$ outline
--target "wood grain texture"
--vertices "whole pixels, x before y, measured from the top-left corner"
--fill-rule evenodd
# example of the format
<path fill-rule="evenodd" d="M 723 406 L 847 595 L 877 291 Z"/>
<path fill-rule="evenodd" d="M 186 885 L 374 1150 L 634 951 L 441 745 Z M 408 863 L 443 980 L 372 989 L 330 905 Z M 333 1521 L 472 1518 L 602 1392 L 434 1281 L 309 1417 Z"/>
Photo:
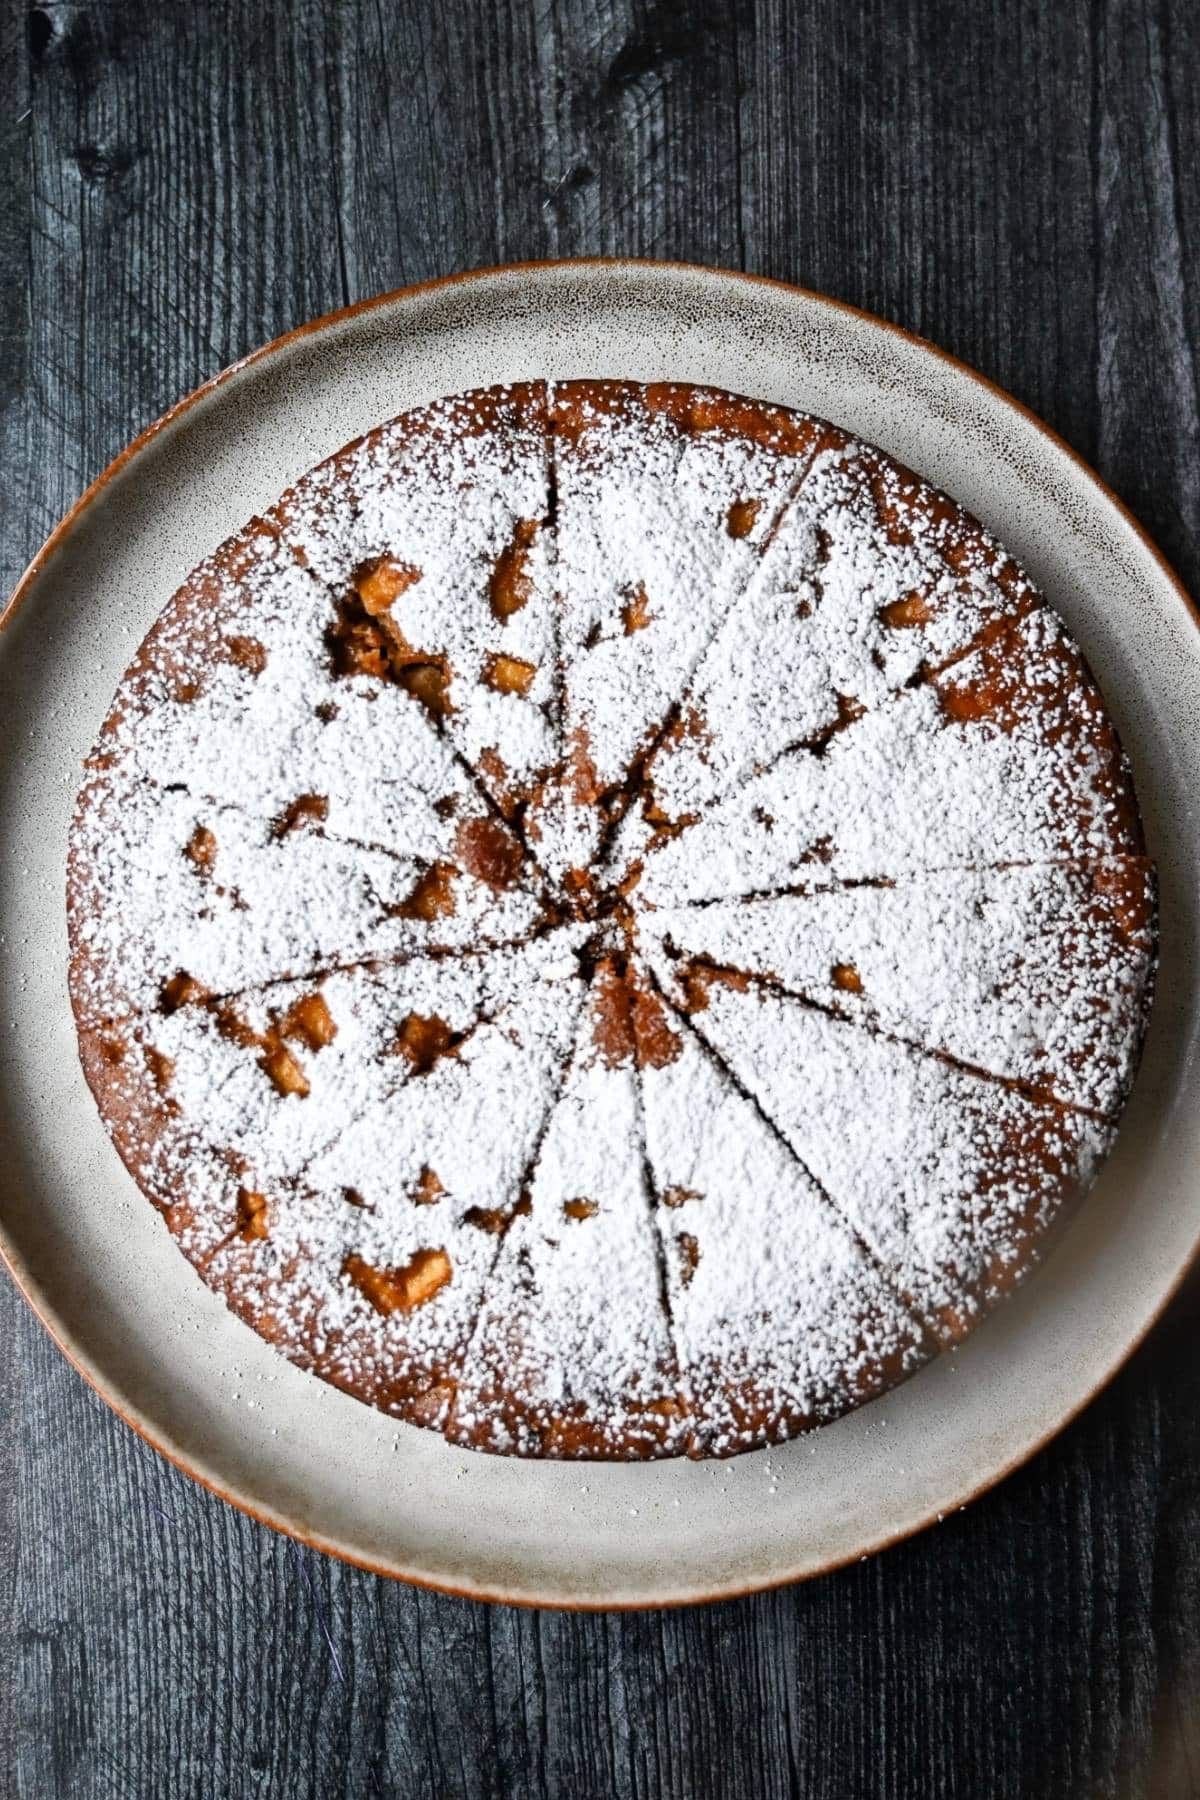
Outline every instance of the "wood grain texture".
<path fill-rule="evenodd" d="M 1192 0 L 859 0 L 300 0 L 273 7 L 242 0 L 48 2 L 0 15 L 0 574 L 6 589 L 61 511 L 138 428 L 223 363 L 310 316 L 379 290 L 473 265 L 547 255 L 620 251 L 740 266 L 822 288 L 926 334 L 1018 394 L 1091 459 L 1199 588 L 1200 17 Z M 1200 1795 L 1200 1294 L 1193 1288 L 1118 1382 L 1060 1441 L 994 1494 L 915 1542 L 811 1586 L 693 1612 L 588 1618 L 493 1609 L 403 1589 L 302 1551 L 205 1495 L 144 1447 L 83 1387 L 6 1284 L 0 1284 L 0 1793 L 35 1800 L 212 1796 L 789 1796 L 830 1800 Z"/>

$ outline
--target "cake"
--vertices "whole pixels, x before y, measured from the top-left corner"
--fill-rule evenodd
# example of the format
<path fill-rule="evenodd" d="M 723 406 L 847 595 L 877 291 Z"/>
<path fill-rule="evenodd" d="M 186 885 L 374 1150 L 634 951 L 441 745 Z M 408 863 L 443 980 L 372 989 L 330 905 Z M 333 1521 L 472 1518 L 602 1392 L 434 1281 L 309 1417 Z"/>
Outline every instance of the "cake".
<path fill-rule="evenodd" d="M 1102 698 L 1066 628 L 1002 548 L 955 503 L 869 445 L 816 418 L 698 386 L 596 380 L 505 386 L 435 401 L 372 431 L 308 475 L 191 573 L 138 649 L 87 763 L 67 855 L 70 984 L 84 1072 L 118 1153 L 204 1281 L 284 1356 L 360 1399 L 466 1447 L 523 1457 L 724 1456 L 789 1438 L 883 1392 L 969 1330 L 1032 1269 L 1101 1166 L 1136 1069 L 1155 958 L 1155 893 L 1126 760 Z"/>

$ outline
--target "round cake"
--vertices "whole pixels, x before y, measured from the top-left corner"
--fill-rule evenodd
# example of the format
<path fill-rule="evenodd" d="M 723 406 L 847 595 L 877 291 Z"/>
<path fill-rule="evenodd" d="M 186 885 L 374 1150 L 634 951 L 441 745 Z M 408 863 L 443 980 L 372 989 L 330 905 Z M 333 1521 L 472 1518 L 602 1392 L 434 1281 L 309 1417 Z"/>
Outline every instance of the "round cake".
<path fill-rule="evenodd" d="M 191 574 L 140 646 L 88 761 L 67 857 L 71 990 L 85 1075 L 121 1157 L 205 1282 L 282 1354 L 353 1395 L 465 1446 L 516 1455 L 609 1458 L 726 1455 L 785 1439 L 879 1394 L 964 1333 L 1033 1266 L 1107 1152 L 1140 1052 L 1154 960 L 1156 904 L 1127 765 L 1101 696 L 1067 630 L 1000 546 L 952 501 L 872 447 L 815 418 L 702 387 L 597 380 L 505 386 L 440 400 L 377 428 L 313 471 Z"/>

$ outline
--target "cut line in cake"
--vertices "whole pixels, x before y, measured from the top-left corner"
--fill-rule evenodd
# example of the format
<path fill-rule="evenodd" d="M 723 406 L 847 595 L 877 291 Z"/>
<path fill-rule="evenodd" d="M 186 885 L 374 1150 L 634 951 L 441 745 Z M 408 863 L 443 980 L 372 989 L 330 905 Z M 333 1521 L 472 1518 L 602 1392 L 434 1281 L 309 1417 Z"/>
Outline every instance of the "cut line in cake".
<path fill-rule="evenodd" d="M 1058 1107 L 852 1024 L 749 983 L 744 989 L 714 981 L 690 1019 L 695 1030 L 786 1140 L 802 1163 L 944 1342 L 954 1342 L 1027 1272 L 1045 1240 L 1090 1179 L 1111 1138 L 1111 1125 L 1074 1109 Z M 853 1122 L 864 1086 L 872 1089 L 872 1130 L 856 1132 Z M 804 1068 L 804 1082 L 789 1081 L 788 1070 Z"/>
<path fill-rule="evenodd" d="M 775 897 L 644 914 L 639 929 L 683 963 L 730 971 L 990 1075 L 1038 1088 L 1058 1101 L 1103 1115 L 1117 1112 L 1125 1098 L 1130 1046 L 1141 1032 L 1143 973 L 1155 926 L 1155 883 L 1147 860 L 1125 857 L 1091 865 L 1052 864 L 902 877 L 886 887 L 832 886 Z"/>
<path fill-rule="evenodd" d="M 689 1448 L 692 1454 L 728 1454 L 748 1443 L 777 1442 L 820 1423 L 828 1408 L 837 1409 L 838 1382 L 851 1370 L 858 1398 L 863 1401 L 932 1354 L 933 1343 L 894 1282 L 756 1101 L 737 1082 L 683 1015 L 677 1015 L 678 1055 L 644 1061 L 640 1073 L 659 1226 L 666 1244 L 671 1315 L 693 1423 Z M 857 1295 L 853 1307 L 840 1306 L 834 1296 L 850 1287 Z"/>

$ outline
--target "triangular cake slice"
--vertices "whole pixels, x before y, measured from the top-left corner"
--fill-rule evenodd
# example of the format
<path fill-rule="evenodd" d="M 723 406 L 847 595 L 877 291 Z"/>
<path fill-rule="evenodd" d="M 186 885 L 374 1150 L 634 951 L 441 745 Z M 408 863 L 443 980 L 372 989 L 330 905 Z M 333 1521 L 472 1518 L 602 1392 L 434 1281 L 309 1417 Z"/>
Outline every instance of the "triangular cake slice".
<path fill-rule="evenodd" d="M 906 684 L 962 655 L 989 628 L 1038 604 L 1031 586 L 999 546 L 953 502 L 870 448 L 834 437 L 833 432 L 787 507 L 742 600 L 731 609 L 702 659 L 674 726 L 647 769 L 646 813 L 651 826 L 692 817 L 755 769 L 771 762 L 789 746 L 812 742 L 847 718 L 881 703 Z"/>
<path fill-rule="evenodd" d="M 505 1239 L 463 1370 L 448 1434 L 455 1442 L 509 1454 L 620 1458 L 672 1454 L 686 1443 L 686 1418 L 663 1293 L 663 1271 L 649 1197 L 628 987 L 613 965 L 601 965 L 594 981 L 567 1083 L 549 1122 L 523 1204 Z"/>
<path fill-rule="evenodd" d="M 954 1341 L 1031 1267 L 1046 1247 L 1049 1232 L 1087 1188 L 1112 1137 L 1112 1128 L 1080 1113 L 955 1068 L 938 1058 L 868 1032 L 793 999 L 775 996 L 743 977 L 714 976 L 677 993 L 699 1031 L 855 1230 L 943 1340 Z M 666 983 L 674 978 L 664 959 L 658 969 Z"/>
<path fill-rule="evenodd" d="M 828 889 L 646 914 L 641 928 L 677 952 L 685 980 L 690 959 L 750 974 L 805 997 L 815 1004 L 1006 1078 L 1046 1089 L 1063 1102 L 1114 1114 L 1124 1101 L 1143 1029 L 1155 935 L 1155 883 L 1146 859 L 1119 857 L 1088 867 L 1050 864 L 908 876 L 892 884 Z"/>
<path fill-rule="evenodd" d="M 488 814 L 485 800 L 438 735 L 418 701 L 394 683 L 385 657 L 346 652 L 336 607 L 328 592 L 300 566 L 265 522 L 254 521 L 189 576 L 148 634 L 123 682 L 88 765 L 124 794 L 142 781 L 185 789 L 198 799 L 239 806 L 265 823 L 317 817 L 330 836 L 424 853 L 412 836 L 426 810 L 435 805 L 463 817 Z"/>
<path fill-rule="evenodd" d="M 640 901 L 667 906 L 708 898 L 726 898 L 828 879 L 879 879 L 936 867 L 988 866 L 1003 862 L 1089 861 L 1141 851 L 1141 841 L 1128 767 L 1109 717 L 1080 655 L 1052 615 L 1040 609 L 1005 624 L 961 660 L 836 733 L 825 746 L 789 752 L 647 855 L 638 890 Z"/>
<path fill-rule="evenodd" d="M 397 683 L 416 698 L 509 818 L 515 818 L 558 756 L 558 624 L 552 573 L 552 497 L 544 383 L 537 382 L 475 391 L 416 409 L 367 434 L 306 476 L 285 495 L 269 515 L 290 545 L 335 597 L 347 642 L 370 643 L 375 632 Z"/>
<path fill-rule="evenodd" d="M 176 790 L 142 783 L 127 787 L 111 770 L 92 777 L 82 796 L 68 858 L 72 998 L 81 1022 L 112 1021 L 171 1000 L 172 994 L 222 995 L 333 965 L 514 941 L 535 931 L 546 917 L 538 899 L 516 880 L 521 854 L 497 823 L 478 821 L 475 830 L 495 834 L 508 859 L 494 865 L 462 851 L 460 824 L 415 797 L 406 811 L 408 854 L 392 854 L 329 837 L 318 813 L 271 821 Z"/>
<path fill-rule="evenodd" d="M 540 946 L 536 953 L 413 965 L 375 978 L 384 1049 L 373 1058 L 373 1094 L 358 1111 L 347 1107 L 333 1138 L 300 1167 L 294 1180 L 272 1185 L 253 1166 L 264 1216 L 232 1229 L 205 1255 L 204 1278 L 222 1291 L 231 1306 L 300 1363 L 390 1411 L 424 1425 L 442 1423 L 499 1242 L 497 1232 L 519 1201 L 568 1058 L 583 990 L 572 953 Z M 180 1235 L 186 1250 L 197 1227 L 190 1224 Z"/>
<path fill-rule="evenodd" d="M 608 817 L 623 801 L 622 791 L 683 693 L 703 650 L 750 580 L 783 504 L 806 471 L 826 428 L 805 416 L 687 385 L 580 381 L 554 384 L 551 401 L 557 501 L 556 568 L 564 681 L 565 771 L 533 816 L 539 856 L 555 875 L 588 869 Z"/>
<path fill-rule="evenodd" d="M 669 1055 L 662 1048 L 667 1030 L 660 1021 L 655 1032 L 656 1049 L 642 1059 L 646 1140 L 667 1264 L 669 1303 L 682 1380 L 696 1419 L 691 1446 L 694 1455 L 727 1455 L 792 1437 L 891 1386 L 929 1354 L 933 1346 L 899 1293 L 780 1136 L 707 1050 L 690 1025 L 678 1021 Z"/>
<path fill-rule="evenodd" d="M 549 1019 L 577 1005 L 576 933 L 568 930 L 526 946 L 447 958 L 428 956 L 387 965 L 363 965 L 260 986 L 238 994 L 210 997 L 182 987 L 151 1013 L 80 1035 L 85 1071 L 93 1087 L 104 1091 L 105 1111 L 119 1149 L 160 1203 L 169 1203 L 173 1181 L 187 1189 L 189 1160 L 202 1149 L 221 1153 L 252 1182 L 275 1187 L 352 1157 L 359 1137 L 374 1144 L 371 1121 L 405 1082 L 445 1066 L 461 1069 L 479 1054 L 474 1038 L 544 995 Z M 387 1187 L 389 1167 L 381 1167 L 375 1178 Z"/>

